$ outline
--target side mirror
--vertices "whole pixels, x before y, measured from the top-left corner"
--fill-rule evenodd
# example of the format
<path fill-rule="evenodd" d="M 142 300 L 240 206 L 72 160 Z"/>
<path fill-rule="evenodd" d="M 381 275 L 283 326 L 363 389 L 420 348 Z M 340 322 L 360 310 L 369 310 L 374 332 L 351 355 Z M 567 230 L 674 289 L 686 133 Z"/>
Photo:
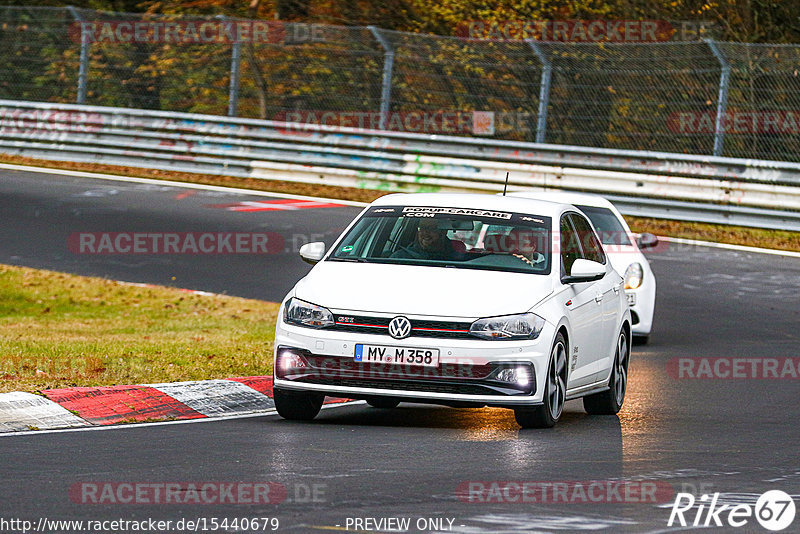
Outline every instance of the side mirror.
<path fill-rule="evenodd" d="M 603 278 L 606 273 L 606 267 L 600 263 L 584 259 L 578 259 L 573 262 L 570 274 L 561 280 L 565 283 L 578 283 L 595 281 Z"/>
<path fill-rule="evenodd" d="M 640 249 L 645 249 L 652 248 L 658 245 L 659 241 L 657 237 L 650 233 L 641 233 L 637 239 L 637 244 Z"/>
<path fill-rule="evenodd" d="M 313 265 L 319 262 L 325 256 L 325 243 L 321 242 L 314 242 L 302 245 L 299 251 L 300 257 L 306 262 Z"/>

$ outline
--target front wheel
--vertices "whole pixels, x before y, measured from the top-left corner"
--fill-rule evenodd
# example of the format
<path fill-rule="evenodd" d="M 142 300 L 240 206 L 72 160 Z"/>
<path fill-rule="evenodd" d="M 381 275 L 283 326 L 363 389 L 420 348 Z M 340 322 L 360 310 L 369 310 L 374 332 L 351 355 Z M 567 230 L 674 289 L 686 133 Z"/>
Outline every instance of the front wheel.
<path fill-rule="evenodd" d="M 547 375 L 542 405 L 531 408 L 515 408 L 515 419 L 522 428 L 549 428 L 554 426 L 562 415 L 566 394 L 567 364 L 566 360 L 567 346 L 563 335 L 559 333 L 556 338 L 551 354 Z"/>
<path fill-rule="evenodd" d="M 273 389 L 273 400 L 277 411 L 280 416 L 288 420 L 309 421 L 315 418 L 322 406 L 324 399 L 324 395 L 313 393 L 287 391 L 279 389 Z"/>
<path fill-rule="evenodd" d="M 600 393 L 587 396 L 583 398 L 584 409 L 590 414 L 597 415 L 613 415 L 619 412 L 623 404 L 627 386 L 629 359 L 629 353 L 626 332 L 623 330 L 619 333 L 614 362 L 609 380 L 609 389 Z"/>

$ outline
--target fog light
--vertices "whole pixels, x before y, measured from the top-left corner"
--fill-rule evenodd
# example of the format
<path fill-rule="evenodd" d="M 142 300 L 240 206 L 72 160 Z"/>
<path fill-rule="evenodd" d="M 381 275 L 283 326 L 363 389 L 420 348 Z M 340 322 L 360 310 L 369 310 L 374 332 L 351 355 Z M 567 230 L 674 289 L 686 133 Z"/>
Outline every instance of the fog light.
<path fill-rule="evenodd" d="M 288 379 L 300 372 L 310 369 L 310 367 L 301 354 L 291 349 L 282 348 L 277 351 L 275 369 L 277 378 Z"/>
<path fill-rule="evenodd" d="M 513 384 L 522 387 L 526 387 L 530 385 L 531 381 L 531 374 L 529 366 L 519 366 L 515 367 L 505 368 L 497 372 L 495 376 L 496 380 Z"/>

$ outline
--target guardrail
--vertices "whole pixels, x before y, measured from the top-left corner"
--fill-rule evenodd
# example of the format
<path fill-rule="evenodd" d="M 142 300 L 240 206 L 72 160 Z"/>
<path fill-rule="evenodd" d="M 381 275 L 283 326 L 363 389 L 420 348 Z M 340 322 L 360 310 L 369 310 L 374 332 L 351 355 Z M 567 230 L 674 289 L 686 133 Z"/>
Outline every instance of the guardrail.
<path fill-rule="evenodd" d="M 725 223 L 757 227 L 800 230 L 800 164 L 792 163 L 526 143 L 478 138 L 412 134 L 160 111 L 0 100 L 0 153 L 59 161 L 88 162 L 144 168 L 398 191 L 501 191 L 508 172 L 510 189 L 551 188 L 596 192 L 609 197 L 624 213 L 681 220 Z"/>

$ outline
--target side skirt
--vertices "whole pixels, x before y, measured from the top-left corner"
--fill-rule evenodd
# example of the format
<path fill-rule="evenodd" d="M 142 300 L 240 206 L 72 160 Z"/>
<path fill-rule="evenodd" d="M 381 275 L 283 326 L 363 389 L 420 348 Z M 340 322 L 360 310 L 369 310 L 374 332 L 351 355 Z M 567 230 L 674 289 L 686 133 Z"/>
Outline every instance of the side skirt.
<path fill-rule="evenodd" d="M 566 395 L 566 400 L 571 400 L 591 394 L 602 392 L 610 389 L 607 379 L 603 381 L 573 389 L 568 391 Z"/>

